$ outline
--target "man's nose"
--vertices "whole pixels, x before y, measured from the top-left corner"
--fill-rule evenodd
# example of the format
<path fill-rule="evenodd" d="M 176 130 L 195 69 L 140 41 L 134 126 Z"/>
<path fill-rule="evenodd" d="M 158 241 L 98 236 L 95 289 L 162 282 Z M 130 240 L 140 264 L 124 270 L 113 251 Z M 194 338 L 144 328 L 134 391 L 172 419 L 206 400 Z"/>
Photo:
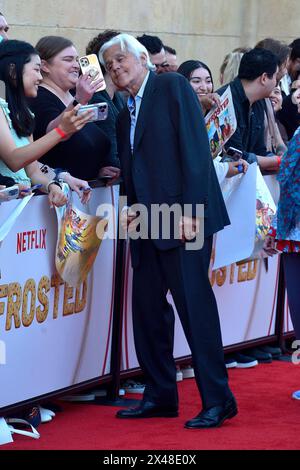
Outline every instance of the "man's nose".
<path fill-rule="evenodd" d="M 114 61 L 113 63 L 112 61 L 111 67 L 111 71 L 113 72 L 117 71 L 120 67 L 120 65 L 118 61 Z"/>

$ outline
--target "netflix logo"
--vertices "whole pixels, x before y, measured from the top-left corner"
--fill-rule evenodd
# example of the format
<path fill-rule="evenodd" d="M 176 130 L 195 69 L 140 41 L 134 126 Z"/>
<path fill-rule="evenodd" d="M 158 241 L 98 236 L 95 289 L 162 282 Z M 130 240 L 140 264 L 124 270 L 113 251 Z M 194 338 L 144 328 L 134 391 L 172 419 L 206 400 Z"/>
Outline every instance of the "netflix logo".
<path fill-rule="evenodd" d="M 46 250 L 46 229 L 39 229 L 41 230 L 36 230 L 24 232 L 17 233 L 17 254 L 27 251 L 31 250 L 42 249 Z"/>

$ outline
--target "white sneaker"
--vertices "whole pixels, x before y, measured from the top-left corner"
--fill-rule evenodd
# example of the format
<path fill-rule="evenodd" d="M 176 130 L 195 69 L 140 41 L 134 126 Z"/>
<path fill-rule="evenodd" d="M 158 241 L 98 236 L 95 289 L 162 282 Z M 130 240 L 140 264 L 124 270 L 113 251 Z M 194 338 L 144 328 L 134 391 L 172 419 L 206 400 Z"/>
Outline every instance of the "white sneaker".
<path fill-rule="evenodd" d="M 55 415 L 55 413 L 51 410 L 46 409 L 42 407 L 39 404 L 39 408 L 41 417 L 41 423 L 45 423 L 50 422 Z"/>
<path fill-rule="evenodd" d="M 236 368 L 237 366 L 237 362 L 233 359 L 228 359 L 230 358 L 226 359 L 225 357 L 225 365 L 227 369 L 232 368 Z"/>
<path fill-rule="evenodd" d="M 123 384 L 122 388 L 127 392 L 125 393 L 138 393 L 142 394 L 144 393 L 145 385 L 139 382 L 137 382 L 133 380 L 128 380 Z"/>
<path fill-rule="evenodd" d="M 292 395 L 292 398 L 298 400 L 300 400 L 300 390 L 295 391 Z"/>
<path fill-rule="evenodd" d="M 194 378 L 195 376 L 194 370 L 192 366 L 188 366 L 186 367 L 181 369 L 183 375 L 183 379 L 190 378 Z"/>
<path fill-rule="evenodd" d="M 242 368 L 242 369 L 255 367 L 256 366 L 258 365 L 258 361 L 254 358 L 242 353 L 235 353 L 235 355 L 234 356 L 237 363 L 237 368 Z"/>

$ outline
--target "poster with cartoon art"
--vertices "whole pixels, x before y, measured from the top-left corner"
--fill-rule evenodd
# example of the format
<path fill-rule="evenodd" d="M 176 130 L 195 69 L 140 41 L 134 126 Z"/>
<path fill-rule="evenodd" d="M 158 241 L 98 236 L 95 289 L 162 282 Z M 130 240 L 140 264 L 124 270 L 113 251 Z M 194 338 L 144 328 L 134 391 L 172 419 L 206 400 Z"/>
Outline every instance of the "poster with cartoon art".
<path fill-rule="evenodd" d="M 58 221 L 58 235 L 55 260 L 56 268 L 61 278 L 71 286 L 75 287 L 86 279 L 96 257 L 99 249 L 108 223 L 107 219 L 87 214 L 78 209 L 74 204 L 72 200 L 72 194 L 68 186 L 65 184 L 63 190 L 68 197 L 68 201 L 66 205 L 62 207 L 56 208 L 56 212 Z"/>
<path fill-rule="evenodd" d="M 211 153 L 214 159 L 219 154 L 225 144 L 236 131 L 237 125 L 236 117 L 230 87 L 227 88 L 220 98 L 220 104 L 218 107 L 214 107 L 205 117 L 205 122 L 208 135 Z"/>

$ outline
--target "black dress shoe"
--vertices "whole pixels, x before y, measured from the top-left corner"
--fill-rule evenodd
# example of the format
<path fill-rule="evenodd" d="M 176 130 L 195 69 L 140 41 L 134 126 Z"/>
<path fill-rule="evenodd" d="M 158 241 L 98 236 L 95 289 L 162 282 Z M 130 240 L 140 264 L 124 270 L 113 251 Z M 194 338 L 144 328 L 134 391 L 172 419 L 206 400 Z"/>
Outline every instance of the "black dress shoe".
<path fill-rule="evenodd" d="M 226 401 L 224 405 L 217 406 L 205 409 L 199 413 L 196 417 L 185 423 L 185 428 L 192 429 L 213 428 L 221 426 L 223 422 L 227 419 L 231 419 L 238 413 L 237 406 L 234 396 L 232 398 Z"/>
<path fill-rule="evenodd" d="M 265 352 L 259 348 L 252 348 L 248 350 L 250 356 L 254 357 L 259 363 L 272 363 L 272 355 L 269 353 Z"/>
<path fill-rule="evenodd" d="M 162 417 L 178 417 L 178 410 L 176 406 L 163 406 L 147 401 L 141 403 L 138 407 L 134 408 L 130 408 L 118 411 L 115 417 L 122 418 L 141 418 Z"/>

